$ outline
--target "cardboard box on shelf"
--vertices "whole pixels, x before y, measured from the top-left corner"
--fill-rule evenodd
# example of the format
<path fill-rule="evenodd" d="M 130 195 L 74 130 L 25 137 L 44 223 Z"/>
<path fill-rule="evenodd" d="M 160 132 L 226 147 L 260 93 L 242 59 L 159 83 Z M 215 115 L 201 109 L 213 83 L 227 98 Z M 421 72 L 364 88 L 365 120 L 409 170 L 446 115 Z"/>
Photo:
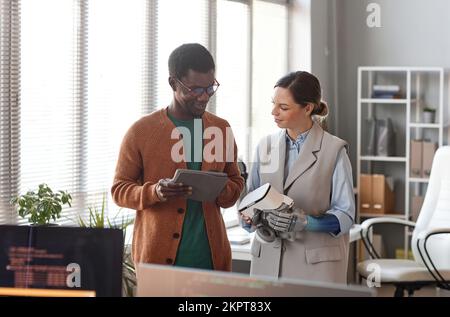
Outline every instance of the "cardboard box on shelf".
<path fill-rule="evenodd" d="M 393 179 L 384 175 L 380 174 L 372 174 L 372 191 L 373 189 L 372 198 L 373 204 L 372 208 L 372 212 L 375 213 L 385 214 L 386 213 L 394 213 L 395 198 L 393 189 Z"/>
<path fill-rule="evenodd" d="M 392 213 L 394 212 L 395 202 L 393 179 L 381 174 L 360 174 L 360 213 L 375 213 L 379 214 Z"/>
<path fill-rule="evenodd" d="M 411 141 L 410 152 L 410 177 L 413 177 L 420 178 L 422 174 L 422 154 L 423 142 L 420 140 L 413 140 Z"/>
<path fill-rule="evenodd" d="M 361 174 L 360 177 L 360 212 L 364 213 L 368 213 L 372 212 L 372 175 L 370 174 Z"/>
<path fill-rule="evenodd" d="M 431 171 L 432 164 L 435 153 L 437 149 L 437 144 L 433 142 L 428 142 L 424 141 L 423 143 L 422 152 L 422 169 L 421 173 L 423 178 L 429 178 Z"/>
<path fill-rule="evenodd" d="M 422 207 L 424 199 L 424 196 L 418 196 L 414 195 L 413 197 L 412 195 L 411 208 L 411 220 L 415 222 L 417 219 L 420 213 L 420 211 Z"/>

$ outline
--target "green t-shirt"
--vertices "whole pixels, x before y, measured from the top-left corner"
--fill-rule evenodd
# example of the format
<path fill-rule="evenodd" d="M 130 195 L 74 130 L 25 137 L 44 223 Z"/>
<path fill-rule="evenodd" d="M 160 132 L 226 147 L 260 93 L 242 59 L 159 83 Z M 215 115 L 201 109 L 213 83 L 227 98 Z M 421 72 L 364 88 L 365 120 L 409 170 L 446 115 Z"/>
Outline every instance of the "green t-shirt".
<path fill-rule="evenodd" d="M 186 212 L 183 225 L 180 243 L 178 249 L 175 264 L 177 266 L 205 269 L 213 269 L 211 252 L 205 225 L 205 221 L 201 202 L 187 199 Z M 202 136 L 203 134 L 202 119 L 194 119 L 186 121 L 176 119 L 169 115 L 169 117 L 177 128 L 181 128 L 180 131 L 183 135 L 183 138 L 187 168 L 193 170 L 201 170 L 203 147 L 203 141 Z M 187 138 L 183 130 L 190 132 L 190 138 Z"/>

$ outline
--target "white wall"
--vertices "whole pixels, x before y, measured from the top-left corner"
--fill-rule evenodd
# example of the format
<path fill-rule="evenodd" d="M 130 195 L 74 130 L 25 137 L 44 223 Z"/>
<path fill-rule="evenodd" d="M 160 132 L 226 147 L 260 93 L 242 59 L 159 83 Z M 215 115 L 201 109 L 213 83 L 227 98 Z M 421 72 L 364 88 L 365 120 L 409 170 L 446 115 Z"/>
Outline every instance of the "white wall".
<path fill-rule="evenodd" d="M 319 78 L 322 88 L 322 99 L 328 103 L 330 109 L 330 113 L 328 119 L 328 125 L 330 133 L 336 133 L 337 129 L 338 117 L 339 111 L 338 107 L 336 87 L 334 83 L 336 79 L 338 65 L 336 61 L 338 52 L 337 51 L 335 19 L 336 4 L 336 0 L 314 0 L 311 4 L 311 36 L 312 40 L 311 65 L 311 72 Z"/>
<path fill-rule="evenodd" d="M 365 0 L 313 0 L 311 10 L 312 56 L 312 72 L 320 77 L 324 90 L 324 96 L 336 97 L 337 103 L 331 105 L 336 111 L 334 125 L 335 129 L 334 133 L 350 143 L 350 156 L 353 166 L 356 159 L 356 132 L 357 66 L 437 66 L 450 69 L 450 0 L 377 0 L 373 1 Z M 368 4 L 374 2 L 381 5 L 381 28 L 369 28 L 366 23 L 367 15 L 366 9 Z M 336 14 L 333 13 L 333 1 L 336 5 Z M 337 50 L 333 50 L 333 43 L 337 43 Z M 333 26 L 336 17 L 337 27 Z M 446 87 L 450 89 L 448 83 Z"/>

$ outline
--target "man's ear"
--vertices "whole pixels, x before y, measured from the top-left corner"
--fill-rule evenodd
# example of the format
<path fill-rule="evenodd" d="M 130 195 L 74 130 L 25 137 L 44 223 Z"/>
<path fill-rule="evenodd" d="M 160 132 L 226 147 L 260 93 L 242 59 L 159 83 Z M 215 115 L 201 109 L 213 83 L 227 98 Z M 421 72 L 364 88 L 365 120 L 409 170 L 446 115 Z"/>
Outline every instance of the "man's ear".
<path fill-rule="evenodd" d="M 169 84 L 174 92 L 176 91 L 176 82 L 174 78 L 173 77 L 169 77 L 168 80 Z"/>

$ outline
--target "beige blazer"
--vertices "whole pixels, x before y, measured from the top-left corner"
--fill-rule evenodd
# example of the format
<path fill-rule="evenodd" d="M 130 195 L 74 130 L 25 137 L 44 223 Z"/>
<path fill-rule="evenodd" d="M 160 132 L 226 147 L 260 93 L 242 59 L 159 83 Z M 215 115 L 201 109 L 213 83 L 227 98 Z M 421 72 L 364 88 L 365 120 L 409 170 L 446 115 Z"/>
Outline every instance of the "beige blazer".
<path fill-rule="evenodd" d="M 332 177 L 339 152 L 343 147 L 347 147 L 346 142 L 324 131 L 318 124 L 314 124 L 301 150 L 299 158 L 294 164 L 284 183 L 284 169 L 286 150 L 285 131 L 264 138 L 257 147 L 260 159 L 260 174 L 261 184 L 269 183 L 280 192 L 292 198 L 296 206 L 301 208 L 309 215 L 321 215 L 330 209 L 330 204 L 332 184 Z M 327 282 L 346 283 L 349 242 L 348 233 L 337 237 L 328 233 L 308 232 L 299 232 L 295 241 L 279 240 L 272 244 L 262 244 L 255 238 L 251 249 L 252 258 L 251 275 L 267 275 Z"/>

